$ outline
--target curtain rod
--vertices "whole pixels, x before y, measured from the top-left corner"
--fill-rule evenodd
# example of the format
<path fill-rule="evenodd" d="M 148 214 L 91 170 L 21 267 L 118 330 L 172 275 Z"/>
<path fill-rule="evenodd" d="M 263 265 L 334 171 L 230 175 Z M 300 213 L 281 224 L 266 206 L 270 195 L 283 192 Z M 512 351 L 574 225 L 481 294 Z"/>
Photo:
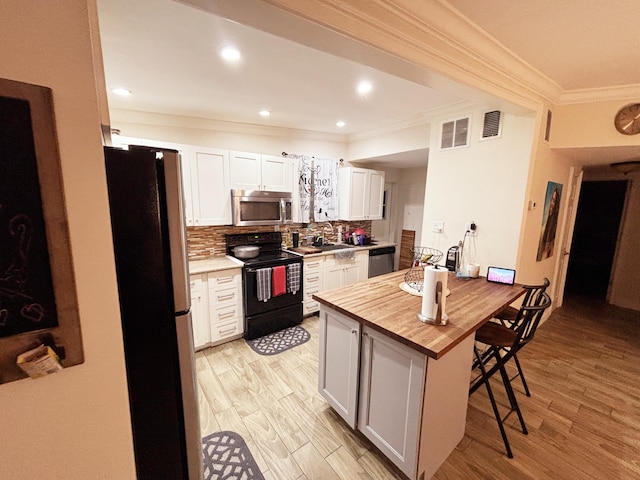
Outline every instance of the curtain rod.
<path fill-rule="evenodd" d="M 310 157 L 309 156 L 301 154 L 290 154 L 286 152 L 283 151 L 281 154 L 283 157 L 300 158 L 308 157 L 314 159 L 325 160 L 336 161 L 340 161 L 338 162 L 342 163 L 345 161 L 341 158 L 337 160 L 329 158 L 318 157 L 312 156 Z"/>

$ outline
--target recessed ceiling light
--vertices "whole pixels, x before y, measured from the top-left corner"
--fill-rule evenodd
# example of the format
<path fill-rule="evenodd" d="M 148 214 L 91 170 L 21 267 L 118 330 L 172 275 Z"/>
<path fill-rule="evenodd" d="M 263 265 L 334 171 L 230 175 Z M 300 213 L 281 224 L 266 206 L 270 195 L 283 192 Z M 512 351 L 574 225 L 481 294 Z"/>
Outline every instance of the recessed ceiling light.
<path fill-rule="evenodd" d="M 263 117 L 269 117 L 271 114 L 272 113 L 268 110 L 264 109 L 260 111 L 259 114 L 260 115 Z"/>
<path fill-rule="evenodd" d="M 223 59 L 231 62 L 238 61 L 241 57 L 240 51 L 236 48 L 231 46 L 228 46 L 223 48 L 220 52 L 220 54 Z"/>
<path fill-rule="evenodd" d="M 115 94 L 121 96 L 128 96 L 132 94 L 133 93 L 129 90 L 124 88 L 113 88 L 112 91 Z"/>
<path fill-rule="evenodd" d="M 369 93 L 370 93 L 372 89 L 372 85 L 370 82 L 366 81 L 361 81 L 357 86 L 357 91 L 361 96 L 365 96 Z"/>
<path fill-rule="evenodd" d="M 340 128 L 344 127 L 346 124 L 347 123 L 341 120 L 336 122 L 336 126 Z"/>

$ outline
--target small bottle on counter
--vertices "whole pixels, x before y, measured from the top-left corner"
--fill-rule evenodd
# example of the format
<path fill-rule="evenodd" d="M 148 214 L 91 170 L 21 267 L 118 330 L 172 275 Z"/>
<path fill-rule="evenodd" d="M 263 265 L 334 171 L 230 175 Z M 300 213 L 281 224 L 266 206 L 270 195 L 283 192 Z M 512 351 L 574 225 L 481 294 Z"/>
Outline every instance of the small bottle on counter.
<path fill-rule="evenodd" d="M 339 244 L 343 243 L 342 232 L 342 227 L 340 224 L 337 228 L 337 244 Z"/>

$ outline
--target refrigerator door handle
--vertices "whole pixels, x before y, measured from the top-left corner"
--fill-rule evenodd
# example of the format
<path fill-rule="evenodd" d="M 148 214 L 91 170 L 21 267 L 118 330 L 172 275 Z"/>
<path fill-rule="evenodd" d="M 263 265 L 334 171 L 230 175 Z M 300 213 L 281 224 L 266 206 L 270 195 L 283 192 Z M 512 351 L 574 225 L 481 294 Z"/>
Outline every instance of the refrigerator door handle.
<path fill-rule="evenodd" d="M 188 312 L 190 307 L 190 296 L 186 241 L 186 224 L 184 216 L 183 199 L 183 193 L 180 157 L 178 152 L 170 150 L 163 150 L 163 157 L 166 193 L 167 216 L 169 232 L 169 238 L 175 307 L 175 312 Z"/>

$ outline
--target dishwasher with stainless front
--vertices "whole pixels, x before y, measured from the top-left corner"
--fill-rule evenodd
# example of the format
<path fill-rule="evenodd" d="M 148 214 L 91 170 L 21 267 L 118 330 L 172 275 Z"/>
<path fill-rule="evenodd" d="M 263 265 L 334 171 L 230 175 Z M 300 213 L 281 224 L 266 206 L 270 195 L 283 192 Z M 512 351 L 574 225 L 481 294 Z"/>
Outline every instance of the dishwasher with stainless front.
<path fill-rule="evenodd" d="M 388 273 L 393 272 L 395 248 L 394 246 L 374 248 L 369 250 L 369 263 L 368 278 L 370 278 Z"/>

